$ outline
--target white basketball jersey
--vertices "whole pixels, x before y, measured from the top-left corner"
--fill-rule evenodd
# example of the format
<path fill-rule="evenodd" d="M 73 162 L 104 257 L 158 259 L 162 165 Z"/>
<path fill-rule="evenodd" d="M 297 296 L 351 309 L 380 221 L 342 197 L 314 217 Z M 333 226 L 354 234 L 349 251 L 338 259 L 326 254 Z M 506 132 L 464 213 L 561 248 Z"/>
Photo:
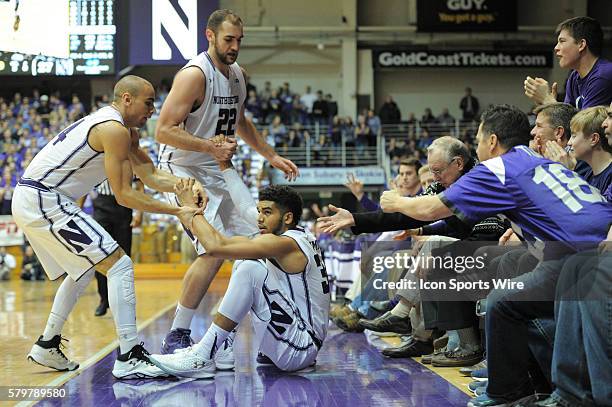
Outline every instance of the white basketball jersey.
<path fill-rule="evenodd" d="M 121 114 L 114 107 L 108 106 L 102 108 L 96 112 L 77 121 L 63 130 L 36 155 L 26 169 L 22 178 L 36 181 L 53 190 L 75 201 L 88 193 L 97 185 L 101 183 L 107 178 L 104 165 L 104 153 L 96 151 L 88 144 L 88 135 L 92 127 L 98 124 L 109 121 L 116 121 L 124 125 Z"/>
<path fill-rule="evenodd" d="M 184 68 L 195 66 L 202 70 L 206 79 L 204 102 L 194 111 L 190 113 L 184 123 L 185 130 L 196 137 L 206 139 L 222 134 L 229 136 L 234 136 L 237 121 L 243 104 L 246 98 L 246 86 L 244 77 L 240 66 L 236 63 L 229 66 L 229 78 L 227 78 L 216 68 L 207 52 L 203 52 L 186 64 Z M 161 144 L 160 149 L 159 160 L 160 164 L 174 164 L 182 166 L 201 166 L 219 168 L 216 162 L 210 154 L 178 149 L 169 145 Z"/>
<path fill-rule="evenodd" d="M 273 274 L 285 293 L 290 296 L 296 305 L 303 320 L 309 323 L 319 340 L 323 341 L 326 336 L 328 323 L 330 302 L 331 301 L 329 284 L 323 258 L 314 236 L 299 226 L 282 234 L 295 240 L 307 258 L 307 264 L 303 272 L 294 274 L 286 273 L 275 259 L 267 259 L 266 264 L 269 271 Z"/>

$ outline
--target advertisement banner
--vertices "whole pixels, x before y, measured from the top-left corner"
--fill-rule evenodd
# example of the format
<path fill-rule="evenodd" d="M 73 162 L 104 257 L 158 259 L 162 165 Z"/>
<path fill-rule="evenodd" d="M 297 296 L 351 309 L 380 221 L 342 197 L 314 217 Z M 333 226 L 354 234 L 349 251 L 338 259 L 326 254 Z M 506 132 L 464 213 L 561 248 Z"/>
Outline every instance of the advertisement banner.
<path fill-rule="evenodd" d="M 516 1 L 508 0 L 417 0 L 417 30 L 423 32 L 504 32 L 517 30 L 517 8 Z"/>
<path fill-rule="evenodd" d="M 463 50 L 450 51 L 424 50 L 397 50 L 379 49 L 373 51 L 373 64 L 375 69 L 390 68 L 418 68 L 441 67 L 476 68 L 551 68 L 553 64 L 552 50 L 532 51 L 485 51 Z"/>
<path fill-rule="evenodd" d="M 300 175 L 295 181 L 289 182 L 284 178 L 284 174 L 278 170 L 272 171 L 272 180 L 273 184 L 296 186 L 326 185 L 329 186 L 339 186 L 345 184 L 349 173 L 353 173 L 358 178 L 366 185 L 383 185 L 385 182 L 385 174 L 383 169 L 379 167 L 326 167 L 324 168 L 300 168 Z"/>
<path fill-rule="evenodd" d="M 199 53 L 204 51 L 209 47 L 205 35 L 205 29 L 209 15 L 215 10 L 219 8 L 219 0 L 130 0 L 130 23 L 129 30 L 130 46 L 129 65 L 138 65 L 162 64 L 169 65 L 182 65 Z"/>
<path fill-rule="evenodd" d="M 8 215 L 0 215 L 0 246 L 15 246 L 24 244 L 24 235 L 21 229 L 17 225 L 14 221 L 12 216 Z"/>

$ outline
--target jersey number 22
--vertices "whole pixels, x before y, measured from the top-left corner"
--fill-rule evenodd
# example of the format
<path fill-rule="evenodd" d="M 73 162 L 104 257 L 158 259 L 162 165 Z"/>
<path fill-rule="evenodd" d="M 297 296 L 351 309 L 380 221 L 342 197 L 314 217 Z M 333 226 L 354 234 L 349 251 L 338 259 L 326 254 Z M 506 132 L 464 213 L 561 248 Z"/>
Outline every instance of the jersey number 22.
<path fill-rule="evenodd" d="M 220 135 L 233 136 L 235 133 L 235 127 L 237 115 L 237 108 L 226 109 L 222 108 L 223 109 L 219 109 L 219 117 L 216 128 L 215 135 Z"/>

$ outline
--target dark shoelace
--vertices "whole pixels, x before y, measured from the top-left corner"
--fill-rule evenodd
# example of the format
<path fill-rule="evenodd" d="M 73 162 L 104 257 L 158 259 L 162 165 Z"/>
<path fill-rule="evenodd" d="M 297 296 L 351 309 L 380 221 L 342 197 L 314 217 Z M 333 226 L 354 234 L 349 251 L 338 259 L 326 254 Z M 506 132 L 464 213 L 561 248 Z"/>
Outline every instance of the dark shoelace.
<path fill-rule="evenodd" d="M 139 343 L 141 344 L 135 346 L 132 351 L 130 358 L 134 357 L 144 362 L 148 365 L 152 366 L 156 366 L 149 360 L 150 353 L 144 348 L 144 342 Z"/>
<path fill-rule="evenodd" d="M 60 336 L 60 340 L 58 343 L 57 347 L 53 348 L 56 352 L 57 354 L 63 358 L 68 361 L 68 359 L 61 349 L 66 349 L 66 345 L 63 344 L 63 341 L 69 342 L 69 340 L 67 338 Z"/>

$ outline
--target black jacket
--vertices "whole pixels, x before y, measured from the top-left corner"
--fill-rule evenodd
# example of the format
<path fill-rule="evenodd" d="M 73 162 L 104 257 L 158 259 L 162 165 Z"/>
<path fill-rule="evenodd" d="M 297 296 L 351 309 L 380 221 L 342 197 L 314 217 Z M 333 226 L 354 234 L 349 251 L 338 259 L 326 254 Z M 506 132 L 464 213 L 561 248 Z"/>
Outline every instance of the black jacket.
<path fill-rule="evenodd" d="M 355 224 L 351 229 L 354 234 L 369 233 L 411 229 L 425 226 L 433 222 L 416 220 L 401 213 L 385 213 L 380 210 L 375 212 L 353 213 Z M 446 218 L 449 228 L 453 232 L 451 236 L 460 239 L 468 238 L 473 226 L 466 224 L 454 216 Z M 434 182 L 424 191 L 423 195 L 435 195 L 441 192 L 445 189 L 441 184 Z M 466 164 L 463 174 L 469 172 L 475 165 L 477 161 L 472 160 Z"/>

